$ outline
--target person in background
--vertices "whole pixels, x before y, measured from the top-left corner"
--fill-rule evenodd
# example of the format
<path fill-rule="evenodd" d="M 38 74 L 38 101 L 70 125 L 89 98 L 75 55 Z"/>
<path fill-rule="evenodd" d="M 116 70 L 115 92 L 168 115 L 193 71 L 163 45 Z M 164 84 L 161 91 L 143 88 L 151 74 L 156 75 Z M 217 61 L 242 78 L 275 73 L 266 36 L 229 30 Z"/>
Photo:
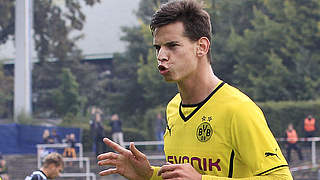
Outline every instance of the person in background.
<path fill-rule="evenodd" d="M 53 141 L 53 139 L 50 139 L 50 131 L 48 129 L 44 129 L 42 137 L 42 143 L 45 144 L 51 144 Z M 41 158 L 45 157 L 48 154 L 54 149 L 50 148 L 44 148 L 42 147 L 38 150 L 40 150 L 40 154 Z"/>
<path fill-rule="evenodd" d="M 93 124 L 92 131 L 93 129 L 93 134 L 96 150 L 96 155 L 97 155 L 105 151 L 106 147 L 104 146 L 103 141 L 102 141 L 105 135 L 105 132 L 104 127 L 102 123 L 102 115 L 99 111 L 95 113 L 95 122 Z"/>
<path fill-rule="evenodd" d="M 57 133 L 55 129 L 54 128 L 51 132 L 51 136 L 50 134 L 49 139 L 50 143 L 55 144 L 61 143 L 61 139 L 59 135 Z"/>
<path fill-rule="evenodd" d="M 55 129 L 52 129 L 50 134 L 47 140 L 48 144 L 57 144 L 61 143 L 61 139 L 59 135 L 57 133 Z M 49 148 L 47 148 L 48 153 L 55 152 L 57 152 L 57 149 L 53 147 Z"/>
<path fill-rule="evenodd" d="M 119 118 L 119 115 L 118 114 L 114 114 L 111 116 L 111 120 L 110 124 L 112 131 L 112 137 L 113 141 L 119 144 L 123 147 L 124 147 L 123 135 L 122 128 L 122 122 Z"/>
<path fill-rule="evenodd" d="M 157 141 L 163 141 L 163 137 L 165 129 L 165 120 L 162 116 L 161 112 L 157 113 L 157 115 L 154 125 L 155 136 Z M 157 148 L 158 151 L 163 151 L 163 145 L 158 145 Z"/>
<path fill-rule="evenodd" d="M 92 151 L 93 153 L 97 153 L 97 149 L 96 145 L 98 144 L 97 139 L 97 134 L 96 130 L 99 129 L 97 130 L 101 129 L 100 124 L 97 124 L 97 114 L 99 114 L 101 120 L 102 111 L 101 109 L 95 106 L 92 106 L 90 110 L 90 119 L 89 123 L 90 127 L 90 136 L 92 144 Z"/>
<path fill-rule="evenodd" d="M 96 144 L 95 140 L 96 140 L 95 134 L 94 130 L 95 131 L 94 127 L 95 127 L 96 118 L 95 111 L 96 113 L 96 108 L 94 105 L 92 108 L 91 106 L 90 113 L 90 119 L 89 123 L 90 127 L 90 136 L 92 143 L 92 152 L 96 153 Z"/>
<path fill-rule="evenodd" d="M 293 127 L 293 125 L 294 124 L 290 123 L 286 131 L 286 136 L 287 140 L 286 147 L 287 155 L 287 159 L 290 164 L 291 160 L 291 152 L 293 148 L 298 154 L 300 160 L 303 160 L 303 157 L 300 149 L 297 145 L 298 137 L 298 135 L 296 131 Z"/>
<path fill-rule="evenodd" d="M 40 169 L 35 171 L 29 176 L 26 177 L 25 180 L 41 180 L 54 179 L 60 176 L 64 168 L 64 166 L 63 157 L 58 153 L 54 152 L 49 154 L 44 158 L 43 163 Z"/>
<path fill-rule="evenodd" d="M 75 134 L 71 133 L 72 134 L 67 135 L 67 138 L 65 143 L 69 144 L 68 145 L 64 150 L 63 155 L 64 157 L 71 158 L 76 158 L 75 144 L 76 142 L 75 138 Z M 72 164 L 72 162 L 69 162 L 70 167 Z"/>
<path fill-rule="evenodd" d="M 311 115 L 308 115 L 304 120 L 304 127 L 305 137 L 307 138 L 314 137 L 316 132 L 316 122 L 315 118 Z"/>
<path fill-rule="evenodd" d="M 1 153 L 0 154 L 0 180 L 2 177 L 2 180 L 9 180 L 8 169 L 7 163 L 5 159 L 3 157 Z"/>
<path fill-rule="evenodd" d="M 42 138 L 43 142 L 43 144 L 49 144 L 49 141 L 50 133 L 48 129 L 45 129 L 43 132 Z"/>

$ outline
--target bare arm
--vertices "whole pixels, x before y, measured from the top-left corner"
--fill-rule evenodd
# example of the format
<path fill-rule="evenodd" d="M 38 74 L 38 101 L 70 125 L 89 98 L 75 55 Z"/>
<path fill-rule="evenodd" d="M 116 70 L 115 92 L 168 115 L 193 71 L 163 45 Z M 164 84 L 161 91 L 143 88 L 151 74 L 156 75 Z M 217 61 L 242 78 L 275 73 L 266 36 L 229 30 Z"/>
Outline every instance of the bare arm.
<path fill-rule="evenodd" d="M 130 143 L 130 149 L 128 150 L 117 144 L 107 138 L 102 139 L 106 145 L 110 146 L 113 150 L 118 153 L 109 152 L 101 154 L 97 157 L 99 161 L 97 162 L 99 166 L 110 165 L 114 167 L 109 169 L 104 170 L 99 173 L 102 176 L 113 174 L 119 174 L 131 180 L 146 180 L 150 179 L 153 173 L 153 170 L 145 154 L 141 153 L 134 145 L 133 143 Z"/>

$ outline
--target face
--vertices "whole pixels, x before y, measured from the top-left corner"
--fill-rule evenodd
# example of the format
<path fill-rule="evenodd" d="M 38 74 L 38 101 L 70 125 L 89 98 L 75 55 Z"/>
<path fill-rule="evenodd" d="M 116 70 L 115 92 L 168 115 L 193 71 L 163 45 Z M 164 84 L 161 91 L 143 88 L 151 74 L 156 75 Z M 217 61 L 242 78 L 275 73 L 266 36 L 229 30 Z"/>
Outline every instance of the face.
<path fill-rule="evenodd" d="M 49 173 L 47 175 L 49 179 L 54 179 L 58 177 L 59 177 L 63 170 L 63 166 L 62 165 L 58 166 L 53 165 L 55 164 L 50 164 L 48 170 L 49 168 Z"/>
<path fill-rule="evenodd" d="M 99 113 L 96 113 L 96 121 L 99 122 L 101 121 L 101 117 Z"/>
<path fill-rule="evenodd" d="M 190 76 L 196 72 L 197 68 L 197 62 L 196 54 L 197 42 L 193 42 L 183 35 L 184 31 L 183 22 L 174 22 L 176 23 L 169 24 L 156 29 L 154 32 L 153 44 L 156 50 L 156 55 L 158 63 L 158 68 L 160 73 L 165 79 L 167 81 L 177 82 L 182 81 Z"/>

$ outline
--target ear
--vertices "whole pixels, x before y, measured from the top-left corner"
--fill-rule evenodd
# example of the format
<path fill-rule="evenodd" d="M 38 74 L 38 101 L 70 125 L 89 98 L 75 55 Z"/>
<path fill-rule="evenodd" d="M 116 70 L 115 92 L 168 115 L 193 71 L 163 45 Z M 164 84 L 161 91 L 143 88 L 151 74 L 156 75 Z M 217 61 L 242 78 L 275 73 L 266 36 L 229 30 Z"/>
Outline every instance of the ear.
<path fill-rule="evenodd" d="M 208 54 L 210 47 L 210 42 L 208 38 L 206 37 L 202 37 L 198 40 L 197 45 L 196 55 L 200 57 L 202 56 L 206 56 Z"/>

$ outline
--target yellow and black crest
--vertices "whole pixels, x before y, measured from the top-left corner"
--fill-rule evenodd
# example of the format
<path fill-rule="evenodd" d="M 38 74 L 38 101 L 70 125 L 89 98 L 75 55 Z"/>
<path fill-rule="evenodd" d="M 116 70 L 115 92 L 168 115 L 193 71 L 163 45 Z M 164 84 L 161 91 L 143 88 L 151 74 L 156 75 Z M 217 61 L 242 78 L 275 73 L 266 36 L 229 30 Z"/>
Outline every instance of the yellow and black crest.
<path fill-rule="evenodd" d="M 210 124 L 211 123 L 206 122 L 202 122 L 197 128 L 196 134 L 197 138 L 199 141 L 204 142 L 208 141 L 211 137 L 213 133 L 213 130 Z"/>

